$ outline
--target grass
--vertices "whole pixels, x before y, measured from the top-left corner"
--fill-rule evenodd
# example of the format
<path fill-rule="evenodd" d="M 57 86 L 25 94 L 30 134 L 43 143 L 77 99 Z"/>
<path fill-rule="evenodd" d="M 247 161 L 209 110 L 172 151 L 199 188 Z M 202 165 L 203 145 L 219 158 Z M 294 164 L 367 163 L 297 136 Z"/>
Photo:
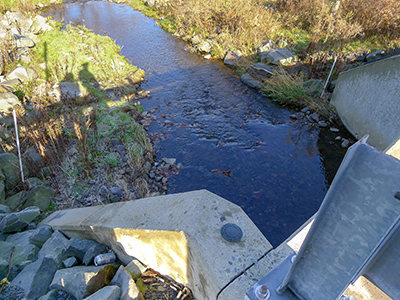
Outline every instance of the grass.
<path fill-rule="evenodd" d="M 3 0 L 1 1 L 0 2 L 0 16 L 4 14 L 7 11 L 14 11 L 28 13 L 33 11 L 37 8 L 41 6 L 46 6 L 55 3 L 60 3 L 63 1 L 61 0 Z"/>

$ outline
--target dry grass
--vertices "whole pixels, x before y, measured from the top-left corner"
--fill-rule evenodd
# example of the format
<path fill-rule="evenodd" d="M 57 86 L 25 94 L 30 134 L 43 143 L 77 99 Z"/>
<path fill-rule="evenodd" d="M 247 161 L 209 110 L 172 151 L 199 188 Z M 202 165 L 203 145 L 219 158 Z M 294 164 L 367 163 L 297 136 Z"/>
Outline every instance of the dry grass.
<path fill-rule="evenodd" d="M 211 37 L 214 44 L 213 54 L 223 58 L 226 50 L 240 49 L 245 52 L 249 52 L 253 51 L 266 39 L 274 36 L 279 28 L 279 24 L 271 11 L 265 8 L 259 1 L 253 0 L 227 0 L 223 1 L 207 0 L 193 0 L 189 1 L 174 1 L 170 8 L 167 8 L 169 13 L 175 21 L 177 28 L 186 35 L 193 36 L 198 34 L 204 39 Z"/>

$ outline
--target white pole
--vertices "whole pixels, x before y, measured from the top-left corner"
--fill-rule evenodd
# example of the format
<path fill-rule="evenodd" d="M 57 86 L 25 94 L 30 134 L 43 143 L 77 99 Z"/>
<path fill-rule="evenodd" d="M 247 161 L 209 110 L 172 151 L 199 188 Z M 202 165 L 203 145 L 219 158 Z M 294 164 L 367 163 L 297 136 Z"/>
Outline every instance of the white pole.
<path fill-rule="evenodd" d="M 335 56 L 335 59 L 331 69 L 328 77 L 322 92 L 320 97 L 322 97 L 326 88 L 330 78 L 333 70 L 335 66 L 337 60 L 337 56 Z"/>
<path fill-rule="evenodd" d="M 18 132 L 18 128 L 17 123 L 16 112 L 14 108 L 13 112 L 13 116 L 15 128 L 16 141 L 18 153 L 19 159 L 19 164 L 20 168 L 21 176 L 22 183 L 24 183 L 24 179 L 22 163 L 20 148 Z"/>

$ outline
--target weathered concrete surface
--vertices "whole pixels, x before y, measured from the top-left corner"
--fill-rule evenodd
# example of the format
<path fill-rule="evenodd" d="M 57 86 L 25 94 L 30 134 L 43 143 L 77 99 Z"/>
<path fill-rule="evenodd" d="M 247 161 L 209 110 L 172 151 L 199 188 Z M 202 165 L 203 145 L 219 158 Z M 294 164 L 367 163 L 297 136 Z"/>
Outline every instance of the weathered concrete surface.
<path fill-rule="evenodd" d="M 110 247 L 116 252 L 119 259 L 126 264 L 130 262 L 133 257 L 162 273 L 168 275 L 189 286 L 198 300 L 217 299 L 217 294 L 236 277 L 273 248 L 241 208 L 222 198 L 205 190 L 149 198 L 126 202 L 87 208 L 58 211 L 49 216 L 44 222 L 52 226 L 54 230 L 60 230 L 69 237 L 88 238 L 93 239 Z M 243 237 L 238 243 L 230 243 L 222 238 L 220 232 L 222 225 L 232 223 L 239 225 L 243 232 Z M 242 286 L 242 300 L 246 291 Z"/>
<path fill-rule="evenodd" d="M 400 109 L 400 56 L 396 56 L 373 62 L 348 71 L 340 74 L 333 94 L 332 103 L 336 108 L 338 113 L 344 124 L 353 135 L 358 139 L 368 134 L 370 137 L 368 141 L 371 145 L 382 151 L 386 149 L 400 138 L 400 119 L 399 115 Z"/>

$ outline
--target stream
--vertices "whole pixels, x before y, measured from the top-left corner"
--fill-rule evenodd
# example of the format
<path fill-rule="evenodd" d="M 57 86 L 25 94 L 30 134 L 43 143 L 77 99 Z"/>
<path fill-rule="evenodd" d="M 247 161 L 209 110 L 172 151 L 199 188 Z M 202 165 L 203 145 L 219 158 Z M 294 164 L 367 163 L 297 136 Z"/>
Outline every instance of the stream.
<path fill-rule="evenodd" d="M 163 31 L 154 21 L 124 4 L 117 4 L 104 1 L 94 1 L 83 3 L 73 3 L 54 6 L 45 13 L 72 25 L 84 25 L 98 34 L 111 36 L 122 49 L 121 53 L 135 65 L 145 70 L 147 80 L 141 87 L 150 91 L 151 97 L 141 100 L 142 107 L 157 118 L 148 128 L 148 133 L 157 139 L 154 144 L 159 162 L 163 157 L 177 159 L 176 163 L 180 163 L 184 166 L 169 179 L 168 194 L 202 189 L 206 189 L 240 206 L 254 222 L 272 245 L 277 246 L 316 212 L 323 198 L 344 154 L 344 150 L 334 143 L 335 135 L 327 129 L 322 130 L 307 123 L 293 121 L 289 118 L 293 111 L 277 106 L 267 98 L 245 86 L 236 75 L 219 60 L 208 60 L 186 50 L 187 46 L 185 42 Z"/>

